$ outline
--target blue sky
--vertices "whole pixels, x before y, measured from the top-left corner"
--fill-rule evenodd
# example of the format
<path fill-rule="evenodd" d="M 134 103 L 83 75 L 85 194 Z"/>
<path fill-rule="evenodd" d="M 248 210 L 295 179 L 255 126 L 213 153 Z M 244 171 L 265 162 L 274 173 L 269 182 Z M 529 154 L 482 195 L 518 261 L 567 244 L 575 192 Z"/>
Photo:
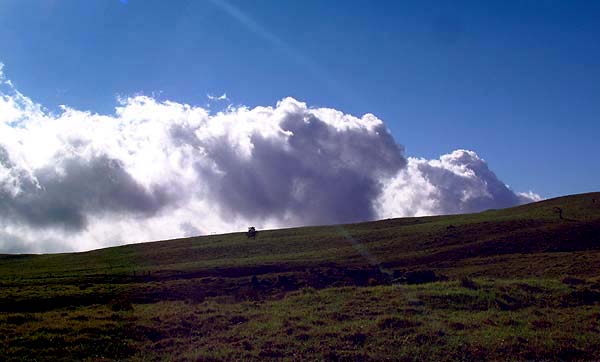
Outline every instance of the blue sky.
<path fill-rule="evenodd" d="M 102 113 L 113 113 L 117 95 L 143 94 L 199 105 L 206 104 L 206 94 L 219 95 L 226 92 L 234 104 L 271 105 L 289 95 L 315 106 L 333 107 L 358 116 L 370 112 L 385 121 L 397 142 L 405 146 L 407 155 L 434 158 L 458 148 L 474 149 L 503 180 L 516 190 L 532 190 L 545 197 L 600 190 L 600 119 L 600 1 L 438 1 L 341 1 L 176 1 L 27 1 L 7 0 L 0 2 L 0 62 L 5 64 L 4 72 L 22 93 L 53 110 L 61 104 Z"/>

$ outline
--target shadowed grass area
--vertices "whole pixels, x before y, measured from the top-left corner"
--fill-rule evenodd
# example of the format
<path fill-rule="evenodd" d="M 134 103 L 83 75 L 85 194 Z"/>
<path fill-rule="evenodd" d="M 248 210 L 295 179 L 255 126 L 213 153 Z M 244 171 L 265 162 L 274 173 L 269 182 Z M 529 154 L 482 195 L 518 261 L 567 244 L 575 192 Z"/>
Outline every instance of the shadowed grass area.
<path fill-rule="evenodd" d="M 598 193 L 565 197 L 503 210 L 492 210 L 477 214 L 395 219 L 356 224 L 261 231 L 256 240 L 248 240 L 243 233 L 237 233 L 130 245 L 81 253 L 0 256 L 0 355 L 9 360 L 295 360 L 586 360 L 600 360 L 600 205 L 591 201 L 600 197 Z M 564 219 L 559 219 L 552 209 L 557 206 L 564 210 Z"/>

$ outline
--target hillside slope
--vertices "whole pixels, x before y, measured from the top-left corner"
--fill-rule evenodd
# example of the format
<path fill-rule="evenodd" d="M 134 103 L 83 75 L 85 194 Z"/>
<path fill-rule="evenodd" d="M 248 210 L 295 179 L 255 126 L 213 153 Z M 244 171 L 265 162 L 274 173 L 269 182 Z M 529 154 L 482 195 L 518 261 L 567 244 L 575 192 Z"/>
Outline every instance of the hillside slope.
<path fill-rule="evenodd" d="M 104 358 L 161 359 L 168 355 L 180 360 L 211 359 L 324 359 L 377 360 L 390 355 L 408 357 L 417 352 L 426 359 L 484 357 L 504 359 L 515 351 L 508 349 L 498 351 L 497 338 L 504 338 L 528 353 L 520 357 L 546 358 L 564 350 L 570 351 L 560 359 L 600 358 L 599 349 L 589 338 L 599 337 L 598 322 L 578 337 L 567 329 L 580 318 L 600 319 L 600 192 L 558 198 L 502 210 L 491 210 L 476 214 L 392 219 L 355 224 L 260 231 L 256 240 L 248 240 L 243 232 L 129 245 L 79 253 L 36 255 L 0 255 L 0 330 L 3 336 L 0 355 L 17 358 L 98 360 Z M 496 314 L 509 311 L 521 315 L 527 327 L 498 324 L 515 318 Z M 554 332 L 564 342 L 540 342 Z M 462 350 L 458 345 L 468 340 L 475 347 Z M 443 344 L 429 350 L 423 349 L 434 340 Z M 530 317 L 535 309 L 549 319 Z M 412 346 L 398 344 L 398 339 L 411 340 Z M 478 327 L 469 332 L 467 317 Z M 555 206 L 563 209 L 563 219 L 554 210 Z M 329 332 L 331 342 L 319 342 Z M 437 281 L 412 286 L 404 283 Z"/>
<path fill-rule="evenodd" d="M 105 274 L 124 277 L 148 272 L 157 277 L 184 275 L 195 273 L 245 275 L 259 272 L 263 267 L 269 272 L 322 265 L 359 266 L 378 264 L 386 268 L 432 268 L 449 269 L 447 273 L 454 274 L 457 265 L 474 264 L 484 257 L 505 262 L 513 258 L 526 258 L 530 254 L 552 260 L 556 253 L 590 250 L 600 250 L 600 192 L 558 198 L 502 210 L 492 210 L 475 214 L 392 219 L 348 225 L 309 227 L 261 231 L 257 240 L 248 240 L 243 233 L 224 234 L 128 245 L 80 253 L 37 255 L 0 255 L 0 274 L 5 278 L 78 277 Z M 560 266 L 550 263 L 544 273 L 560 273 Z M 484 268 L 472 271 L 478 275 L 494 275 L 493 271 Z M 560 220 L 553 207 L 561 207 L 564 211 L 564 219 Z M 512 269 L 506 272 L 520 272 Z"/>

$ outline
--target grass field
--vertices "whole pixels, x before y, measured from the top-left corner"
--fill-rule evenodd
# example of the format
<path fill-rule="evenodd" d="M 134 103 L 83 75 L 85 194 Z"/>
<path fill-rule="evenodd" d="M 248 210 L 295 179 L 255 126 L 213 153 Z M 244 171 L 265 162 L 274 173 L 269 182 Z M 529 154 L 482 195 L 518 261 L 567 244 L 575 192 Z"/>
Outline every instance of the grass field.
<path fill-rule="evenodd" d="M 559 198 L 508 209 L 463 215 L 392 219 L 357 224 L 260 231 L 255 241 L 237 233 L 137 244 L 80 253 L 37 255 L 0 255 L 0 355 L 2 360 L 123 360 L 142 361 L 167 360 L 207 361 L 256 360 L 399 361 L 490 360 L 600 360 L 600 192 Z M 552 208 L 563 208 L 563 220 Z"/>

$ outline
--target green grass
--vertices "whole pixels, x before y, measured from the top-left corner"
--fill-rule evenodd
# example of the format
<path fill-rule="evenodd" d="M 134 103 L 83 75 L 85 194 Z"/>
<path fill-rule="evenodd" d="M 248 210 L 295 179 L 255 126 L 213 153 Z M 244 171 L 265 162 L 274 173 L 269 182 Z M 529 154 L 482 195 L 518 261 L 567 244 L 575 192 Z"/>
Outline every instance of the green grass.
<path fill-rule="evenodd" d="M 129 245 L 80 253 L 35 255 L 0 255 L 0 356 L 7 360 L 228 360 L 434 360 L 600 360 L 600 200 L 600 193 L 564 197 L 504 210 L 492 210 L 476 214 L 394 219 L 356 224 L 260 231 L 256 240 L 248 240 L 243 233 L 236 233 Z M 439 281 L 413 285 L 404 284 L 407 274 L 422 270 L 434 271 Z M 565 210 L 563 221 L 552 210 L 556 205 Z"/>

